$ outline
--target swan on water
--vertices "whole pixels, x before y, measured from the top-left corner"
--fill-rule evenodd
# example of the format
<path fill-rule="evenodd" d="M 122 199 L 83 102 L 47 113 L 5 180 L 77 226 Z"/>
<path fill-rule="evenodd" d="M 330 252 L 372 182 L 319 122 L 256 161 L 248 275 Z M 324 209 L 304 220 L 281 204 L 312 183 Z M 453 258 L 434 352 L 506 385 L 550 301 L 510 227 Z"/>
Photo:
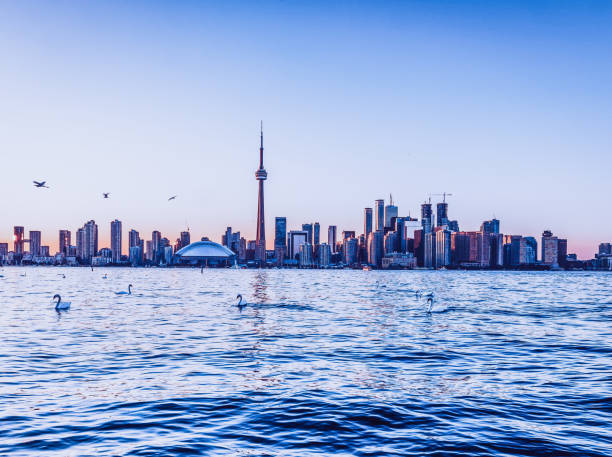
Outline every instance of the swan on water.
<path fill-rule="evenodd" d="M 418 299 L 422 297 L 422 293 L 421 290 L 416 290 L 415 293 L 415 298 Z"/>
<path fill-rule="evenodd" d="M 118 295 L 130 295 L 132 294 L 131 289 L 132 288 L 132 284 L 129 284 L 128 288 L 128 292 L 124 291 L 114 292 Z"/>
<path fill-rule="evenodd" d="M 61 300 L 61 296 L 59 294 L 55 294 L 53 298 L 53 300 L 57 300 L 55 307 L 56 310 L 62 310 L 69 309 L 70 307 L 71 302 L 66 302 Z"/>
<path fill-rule="evenodd" d="M 238 308 L 243 308 L 243 307 L 247 306 L 248 303 L 245 301 L 243 301 L 243 298 L 241 294 L 238 294 L 236 298 L 236 299 L 240 300 L 239 301 L 236 306 L 240 307 Z"/>
<path fill-rule="evenodd" d="M 107 279 L 107 274 L 103 274 L 105 275 L 101 278 L 103 279 Z"/>
<path fill-rule="evenodd" d="M 429 314 L 430 314 L 433 306 L 434 300 L 433 296 L 431 296 L 427 298 L 427 302 L 429 305 L 427 312 Z"/>

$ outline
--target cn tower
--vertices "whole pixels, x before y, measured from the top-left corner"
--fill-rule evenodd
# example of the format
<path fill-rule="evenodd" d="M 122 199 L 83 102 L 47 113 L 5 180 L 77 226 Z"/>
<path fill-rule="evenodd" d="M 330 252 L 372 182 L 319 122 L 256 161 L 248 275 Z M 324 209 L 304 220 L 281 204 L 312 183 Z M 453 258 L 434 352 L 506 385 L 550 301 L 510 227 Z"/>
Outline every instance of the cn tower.
<path fill-rule="evenodd" d="M 267 174 L 263 164 L 263 123 L 261 123 L 260 136 L 260 164 L 258 169 L 255 174 L 256 179 L 259 183 L 258 203 L 257 226 L 255 261 L 261 265 L 265 264 L 266 258 L 265 227 L 264 204 L 264 182 L 267 178 Z"/>

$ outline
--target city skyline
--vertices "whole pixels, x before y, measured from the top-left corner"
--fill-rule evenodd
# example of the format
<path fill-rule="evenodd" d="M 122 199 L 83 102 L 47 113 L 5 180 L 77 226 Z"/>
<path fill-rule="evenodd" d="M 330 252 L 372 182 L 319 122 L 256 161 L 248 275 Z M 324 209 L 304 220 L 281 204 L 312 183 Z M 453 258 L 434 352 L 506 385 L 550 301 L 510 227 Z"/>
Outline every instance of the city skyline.
<path fill-rule="evenodd" d="M 465 227 L 476 230 L 484 220 L 495 216 L 504 223 L 504 232 L 538 235 L 547 228 L 569 241 L 568 249 L 587 259 L 608 236 L 612 217 L 605 209 L 612 146 L 608 132 L 612 71 L 610 55 L 612 6 L 605 2 L 568 2 L 564 8 L 518 2 L 487 5 L 441 3 L 425 8 L 417 2 L 342 5 L 236 4 L 229 6 L 188 3 L 169 7 L 160 2 L 87 4 L 4 3 L 0 17 L 0 55 L 7 66 L 0 87 L 0 118 L 4 172 L 0 187 L 6 198 L 0 223 L 0 239 L 11 242 L 13 225 L 41 232 L 46 244 L 57 250 L 56 234 L 61 229 L 75 230 L 93 218 L 100 226 L 100 246 L 110 246 L 110 222 L 116 219 L 148 236 L 154 229 L 175 237 L 189 226 L 192 233 L 218 240 L 228 224 L 240 230 L 247 239 L 255 239 L 254 144 L 258 119 L 266 120 L 266 165 L 274 178 L 266 183 L 267 249 L 272 249 L 270 229 L 276 216 L 287 217 L 288 227 L 297 228 L 309 220 L 357 231 L 362 225 L 362 210 L 392 192 L 401 215 L 416 214 L 427 195 L 448 192 L 451 212 Z M 47 181 L 48 188 L 34 189 L 31 180 Z"/>

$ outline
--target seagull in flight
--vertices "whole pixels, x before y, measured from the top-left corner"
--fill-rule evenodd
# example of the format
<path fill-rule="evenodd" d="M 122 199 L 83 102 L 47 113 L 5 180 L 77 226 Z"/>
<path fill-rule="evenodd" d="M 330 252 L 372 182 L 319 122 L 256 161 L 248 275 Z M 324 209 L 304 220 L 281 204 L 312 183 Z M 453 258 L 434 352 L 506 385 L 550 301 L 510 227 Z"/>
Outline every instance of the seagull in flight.
<path fill-rule="evenodd" d="M 33 181 L 35 187 L 38 188 L 49 188 L 49 186 L 46 186 L 46 181 L 39 182 L 37 181 Z"/>
<path fill-rule="evenodd" d="M 173 200 L 177 198 L 177 195 L 173 195 L 175 196 L 170 196 L 172 197 L 168 198 L 168 202 L 169 201 Z"/>
<path fill-rule="evenodd" d="M 108 191 L 108 193 L 104 193 L 103 191 L 103 197 L 104 199 L 108 199 L 110 194 Z"/>

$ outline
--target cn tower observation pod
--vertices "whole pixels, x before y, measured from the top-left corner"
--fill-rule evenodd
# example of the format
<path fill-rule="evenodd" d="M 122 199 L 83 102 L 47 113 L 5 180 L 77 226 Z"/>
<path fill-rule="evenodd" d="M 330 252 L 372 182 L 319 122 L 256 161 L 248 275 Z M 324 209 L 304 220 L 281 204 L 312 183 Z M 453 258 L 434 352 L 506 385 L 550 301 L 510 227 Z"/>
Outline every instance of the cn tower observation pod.
<path fill-rule="evenodd" d="M 178 251 L 175 255 L 175 261 L 180 264 L 187 265 L 202 265 L 223 267 L 234 265 L 236 256 L 233 251 L 217 243 L 210 241 L 199 241 L 190 244 Z"/>

